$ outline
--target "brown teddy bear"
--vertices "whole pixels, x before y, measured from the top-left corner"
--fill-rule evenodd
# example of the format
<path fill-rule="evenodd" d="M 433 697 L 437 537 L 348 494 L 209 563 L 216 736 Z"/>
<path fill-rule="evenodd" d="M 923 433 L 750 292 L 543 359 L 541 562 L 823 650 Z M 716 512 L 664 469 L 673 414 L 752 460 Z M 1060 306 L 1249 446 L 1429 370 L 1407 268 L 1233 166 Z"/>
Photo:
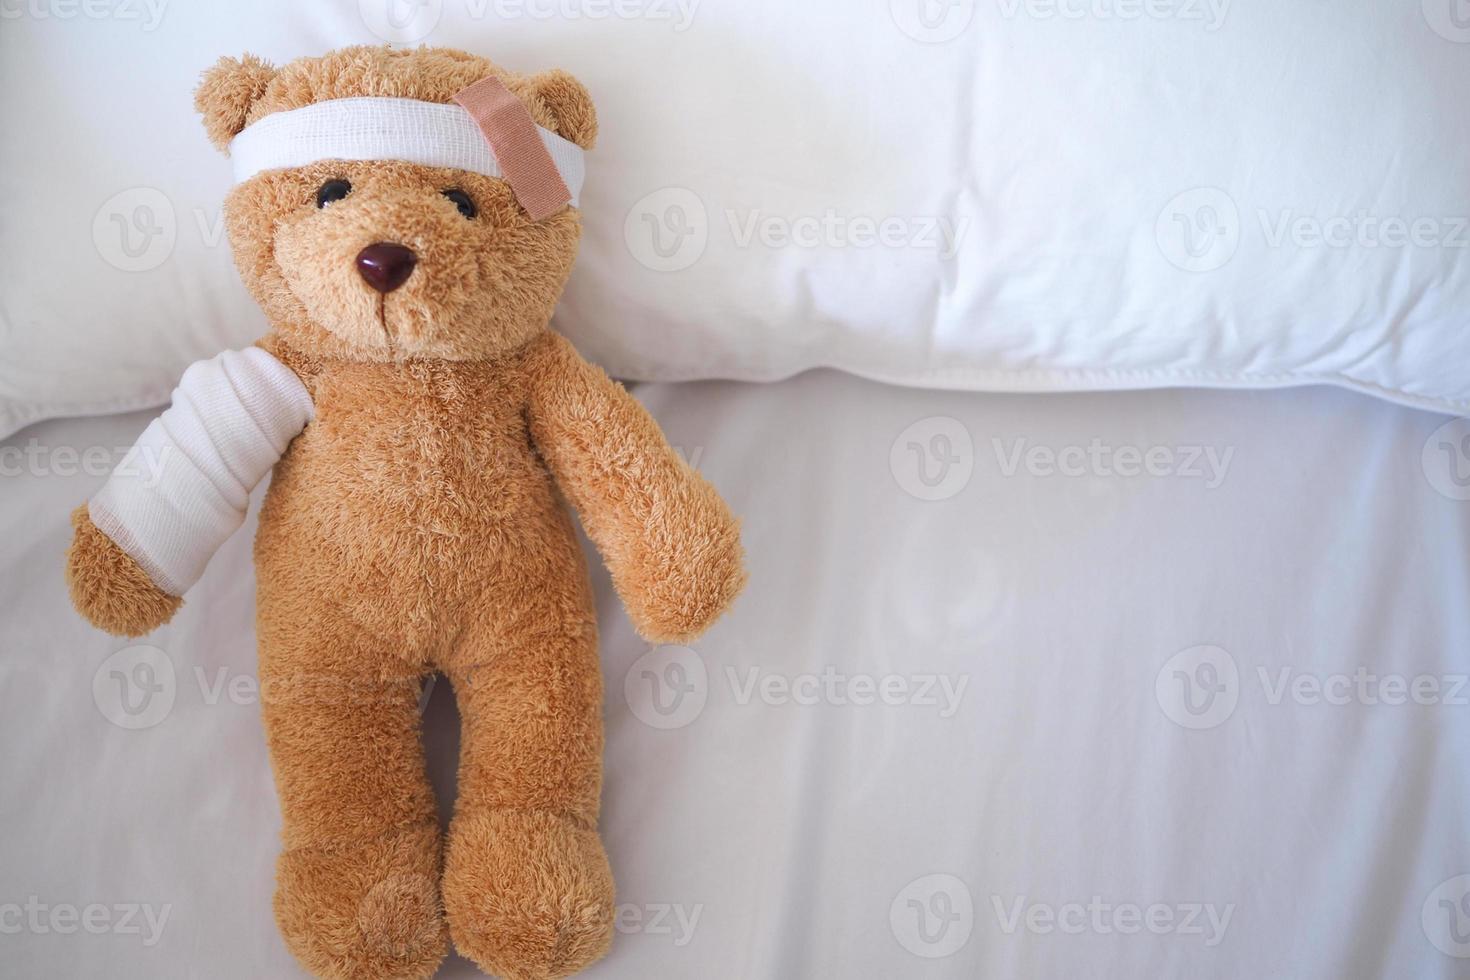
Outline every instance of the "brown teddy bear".
<path fill-rule="evenodd" d="M 211 140 L 233 157 L 238 178 L 224 211 L 238 269 L 272 324 L 258 346 L 189 368 L 168 411 L 141 438 L 162 456 L 165 479 L 156 487 L 128 484 L 120 475 L 76 514 L 66 573 L 75 606 L 98 627 L 120 635 L 142 635 L 169 620 L 216 545 L 242 522 L 251 485 L 274 466 L 255 541 L 261 701 L 284 824 L 274 909 L 288 947 L 310 972 L 332 978 L 430 977 L 452 942 L 487 972 L 509 978 L 565 977 L 603 955 L 613 934 L 613 882 L 597 831 L 603 738 L 596 628 L 588 575 L 562 496 L 576 508 L 640 634 L 658 643 L 693 639 L 728 607 L 744 583 L 738 526 L 714 490 L 673 452 L 642 407 L 547 326 L 578 248 L 580 152 L 592 146 L 598 125 L 586 89 L 560 70 L 521 77 L 459 50 L 355 47 L 274 67 L 251 56 L 223 59 L 205 75 L 195 98 Z M 437 670 L 452 681 L 463 722 L 458 798 L 443 854 L 434 798 L 426 778 L 417 705 L 422 681 Z"/>

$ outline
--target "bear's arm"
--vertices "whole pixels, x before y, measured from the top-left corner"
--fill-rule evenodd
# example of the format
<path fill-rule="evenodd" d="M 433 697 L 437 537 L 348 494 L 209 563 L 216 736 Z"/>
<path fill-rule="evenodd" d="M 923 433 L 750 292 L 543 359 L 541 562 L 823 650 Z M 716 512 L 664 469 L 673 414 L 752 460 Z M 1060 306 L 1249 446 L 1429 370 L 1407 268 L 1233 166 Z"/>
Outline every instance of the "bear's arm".
<path fill-rule="evenodd" d="M 745 582 L 739 525 L 713 487 L 671 449 L 658 426 L 644 408 L 602 370 L 584 361 L 567 340 L 549 331 L 533 343 L 525 359 L 528 391 L 528 422 L 532 439 L 564 495 L 577 510 L 584 528 L 601 553 L 637 631 L 652 642 L 687 642 L 702 633 L 731 603 Z"/>
<path fill-rule="evenodd" d="M 169 409 L 151 423 L 102 489 L 73 515 L 74 537 L 67 558 L 67 579 L 74 605 L 93 625 L 118 635 L 142 635 L 172 618 L 184 593 L 201 575 L 209 559 L 244 520 L 250 492 L 270 470 L 312 415 L 312 398 L 294 371 L 261 347 L 225 353 L 190 366 L 175 389 Z"/>

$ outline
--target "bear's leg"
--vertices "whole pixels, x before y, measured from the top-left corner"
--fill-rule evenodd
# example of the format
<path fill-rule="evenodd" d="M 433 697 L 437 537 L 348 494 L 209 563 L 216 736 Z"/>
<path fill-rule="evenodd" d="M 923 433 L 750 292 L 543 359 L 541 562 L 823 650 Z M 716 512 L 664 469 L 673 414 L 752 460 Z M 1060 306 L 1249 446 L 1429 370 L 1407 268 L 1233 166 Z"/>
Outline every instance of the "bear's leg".
<path fill-rule="evenodd" d="M 430 977 L 448 950 L 440 901 L 441 845 L 435 800 L 427 779 L 420 736 L 419 677 L 407 676 L 393 680 L 313 670 L 272 670 L 263 655 L 261 684 L 264 720 L 283 817 L 283 850 L 277 865 L 276 919 L 288 947 L 306 969 L 318 977 L 346 980 Z"/>
<path fill-rule="evenodd" d="M 455 947 L 492 975 L 516 980 L 569 976 L 604 955 L 612 939 L 614 883 L 597 829 L 602 757 L 601 681 L 595 624 L 589 611 L 558 620 L 554 612 L 517 619 L 537 625 L 498 639 L 470 638 L 447 671 L 455 689 L 462 720 L 461 756 L 457 803 L 450 829 L 442 893 Z"/>

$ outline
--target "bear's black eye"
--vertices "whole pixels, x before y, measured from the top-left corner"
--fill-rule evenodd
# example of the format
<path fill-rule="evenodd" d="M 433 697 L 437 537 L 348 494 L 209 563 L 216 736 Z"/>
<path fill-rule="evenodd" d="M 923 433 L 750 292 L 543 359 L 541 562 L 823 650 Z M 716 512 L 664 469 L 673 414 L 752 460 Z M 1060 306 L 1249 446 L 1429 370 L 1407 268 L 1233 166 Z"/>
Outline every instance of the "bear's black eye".
<path fill-rule="evenodd" d="M 348 181 L 340 179 L 334 179 L 326 182 L 319 188 L 316 194 L 316 204 L 319 209 L 329 203 L 344 199 L 351 190 L 351 185 Z"/>
<path fill-rule="evenodd" d="M 461 190 L 456 188 L 443 191 L 443 195 L 454 204 L 462 215 L 467 219 L 473 219 L 477 214 L 477 210 L 471 198 Z"/>

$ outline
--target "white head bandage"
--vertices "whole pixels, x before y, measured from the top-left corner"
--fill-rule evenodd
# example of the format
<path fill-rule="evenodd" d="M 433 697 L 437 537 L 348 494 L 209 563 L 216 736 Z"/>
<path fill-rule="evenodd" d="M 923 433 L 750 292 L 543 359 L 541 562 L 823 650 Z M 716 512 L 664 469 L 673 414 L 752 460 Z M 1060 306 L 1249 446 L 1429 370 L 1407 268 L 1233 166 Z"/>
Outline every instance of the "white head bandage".
<path fill-rule="evenodd" d="M 236 183 L 244 181 L 264 171 L 299 167 L 323 160 L 396 160 L 428 166 L 458 169 L 509 180 L 519 199 L 536 220 L 552 212 L 544 199 L 539 207 L 529 205 L 516 169 L 535 174 L 538 170 L 561 181 L 561 203 L 577 206 L 585 172 L 583 149 L 565 138 L 526 119 L 521 124 L 538 136 L 546 154 L 541 155 L 536 147 L 504 142 L 492 146 L 492 138 L 507 128 L 476 115 L 460 104 L 442 104 L 402 98 L 358 97 L 319 102 L 301 108 L 269 114 L 242 130 L 229 146 Z M 499 82 L 488 78 L 460 94 L 499 87 Z"/>

